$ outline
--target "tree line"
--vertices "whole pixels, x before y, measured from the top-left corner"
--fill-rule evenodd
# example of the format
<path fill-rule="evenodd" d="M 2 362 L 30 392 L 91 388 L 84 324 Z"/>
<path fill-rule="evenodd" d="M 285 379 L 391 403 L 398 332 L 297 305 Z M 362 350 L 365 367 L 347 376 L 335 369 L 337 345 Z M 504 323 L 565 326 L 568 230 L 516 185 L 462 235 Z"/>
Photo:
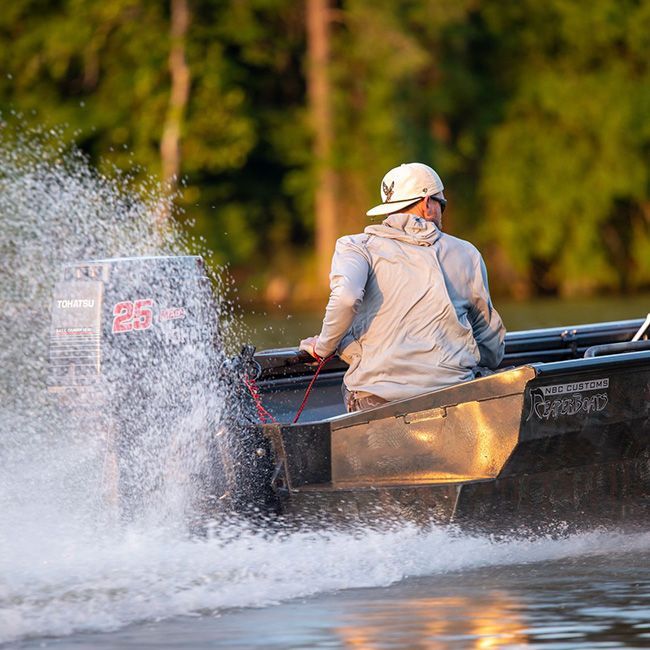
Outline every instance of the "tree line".
<path fill-rule="evenodd" d="M 366 226 L 365 210 L 379 201 L 379 183 L 385 171 L 399 163 L 416 160 L 432 164 L 442 176 L 449 201 L 444 229 L 476 243 L 485 253 L 494 292 L 519 297 L 546 294 L 570 295 L 645 289 L 650 280 L 650 0 L 518 0 L 161 0 L 12 0 L 0 13 L 0 109 L 5 116 L 18 110 L 27 123 L 69 126 L 67 133 L 104 172 L 116 167 L 136 175 L 154 175 L 179 194 L 180 219 L 192 233 L 202 236 L 245 289 L 256 286 L 270 300 L 308 301 L 322 294 L 334 238 Z"/>

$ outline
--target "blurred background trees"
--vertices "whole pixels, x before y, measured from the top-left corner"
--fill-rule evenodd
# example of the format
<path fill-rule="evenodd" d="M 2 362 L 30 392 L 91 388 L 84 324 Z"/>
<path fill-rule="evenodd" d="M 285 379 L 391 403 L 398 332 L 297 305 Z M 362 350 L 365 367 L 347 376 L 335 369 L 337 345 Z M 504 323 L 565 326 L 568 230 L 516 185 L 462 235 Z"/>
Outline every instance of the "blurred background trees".
<path fill-rule="evenodd" d="M 17 112 L 27 124 L 68 125 L 68 134 L 105 172 L 117 167 L 138 175 L 154 175 L 182 191 L 178 202 L 184 227 L 205 238 L 221 262 L 228 263 L 243 292 L 257 299 L 305 303 L 322 298 L 325 269 L 335 236 L 363 229 L 366 209 L 379 201 L 379 183 L 386 170 L 402 162 L 418 160 L 432 164 L 442 175 L 450 202 L 444 229 L 475 243 L 485 252 L 494 292 L 518 297 L 632 291 L 650 287 L 650 0 L 522 0 L 513 4 L 492 0 L 123 0 L 11 0 L 0 13 L 0 109 L 5 120 Z"/>

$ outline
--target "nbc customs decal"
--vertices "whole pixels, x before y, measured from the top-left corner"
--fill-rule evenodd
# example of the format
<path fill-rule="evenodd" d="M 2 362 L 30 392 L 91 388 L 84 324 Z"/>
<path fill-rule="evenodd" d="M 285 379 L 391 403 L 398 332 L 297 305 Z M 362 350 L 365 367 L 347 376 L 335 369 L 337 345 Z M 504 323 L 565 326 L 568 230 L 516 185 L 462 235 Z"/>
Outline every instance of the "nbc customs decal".
<path fill-rule="evenodd" d="M 539 387 L 531 391 L 532 409 L 528 419 L 534 415 L 540 420 L 552 420 L 562 416 L 570 416 L 600 412 L 606 408 L 608 401 L 609 378 L 595 379 L 561 384 L 557 384 Z"/>

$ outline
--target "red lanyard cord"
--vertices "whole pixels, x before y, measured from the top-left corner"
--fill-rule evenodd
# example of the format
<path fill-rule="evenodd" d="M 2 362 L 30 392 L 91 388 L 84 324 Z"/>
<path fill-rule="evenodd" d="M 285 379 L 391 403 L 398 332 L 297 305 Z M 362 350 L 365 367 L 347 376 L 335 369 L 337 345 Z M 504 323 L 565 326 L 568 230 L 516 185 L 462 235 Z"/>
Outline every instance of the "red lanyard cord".
<path fill-rule="evenodd" d="M 306 391 L 302 402 L 293 421 L 294 425 L 297 422 L 307 402 L 309 396 L 317 378 L 321 370 L 324 366 L 334 355 L 334 353 L 326 358 L 316 357 L 319 362 L 319 364 L 313 377 Z"/>
<path fill-rule="evenodd" d="M 278 424 L 277 420 L 274 417 L 263 405 L 258 386 L 254 378 L 250 377 L 245 377 L 244 382 L 249 391 L 254 402 L 261 422 L 264 424 L 270 422 Z M 326 358 L 316 357 L 319 364 L 309 385 L 306 391 L 300 406 L 293 421 L 295 425 L 305 407 L 310 394 L 320 372 L 326 363 L 336 355 L 334 353 Z"/>
<path fill-rule="evenodd" d="M 252 397 L 256 407 L 260 421 L 264 424 L 269 421 L 277 424 L 277 421 L 270 412 L 266 410 L 262 403 L 261 397 L 259 393 L 259 389 L 254 378 L 248 378 L 244 377 L 244 382 L 248 389 Z"/>

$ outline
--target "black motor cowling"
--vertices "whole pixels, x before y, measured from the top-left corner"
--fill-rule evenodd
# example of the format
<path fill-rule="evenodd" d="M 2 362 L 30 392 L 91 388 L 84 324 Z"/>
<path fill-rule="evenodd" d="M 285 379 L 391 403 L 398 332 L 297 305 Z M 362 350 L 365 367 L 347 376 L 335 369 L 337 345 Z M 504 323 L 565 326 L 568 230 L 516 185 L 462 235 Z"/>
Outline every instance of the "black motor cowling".
<path fill-rule="evenodd" d="M 148 506 L 175 480 L 188 487 L 197 508 L 203 511 L 230 504 L 237 489 L 233 481 L 240 480 L 241 454 L 246 453 L 236 441 L 253 417 L 242 379 L 244 368 L 224 356 L 218 324 L 218 310 L 202 258 L 195 256 L 175 257 L 116 258 L 71 264 L 64 267 L 61 281 L 54 288 L 50 342 L 49 390 L 57 395 L 63 405 L 100 417 L 107 448 L 118 469 L 114 487 L 123 515 L 130 518 Z"/>

